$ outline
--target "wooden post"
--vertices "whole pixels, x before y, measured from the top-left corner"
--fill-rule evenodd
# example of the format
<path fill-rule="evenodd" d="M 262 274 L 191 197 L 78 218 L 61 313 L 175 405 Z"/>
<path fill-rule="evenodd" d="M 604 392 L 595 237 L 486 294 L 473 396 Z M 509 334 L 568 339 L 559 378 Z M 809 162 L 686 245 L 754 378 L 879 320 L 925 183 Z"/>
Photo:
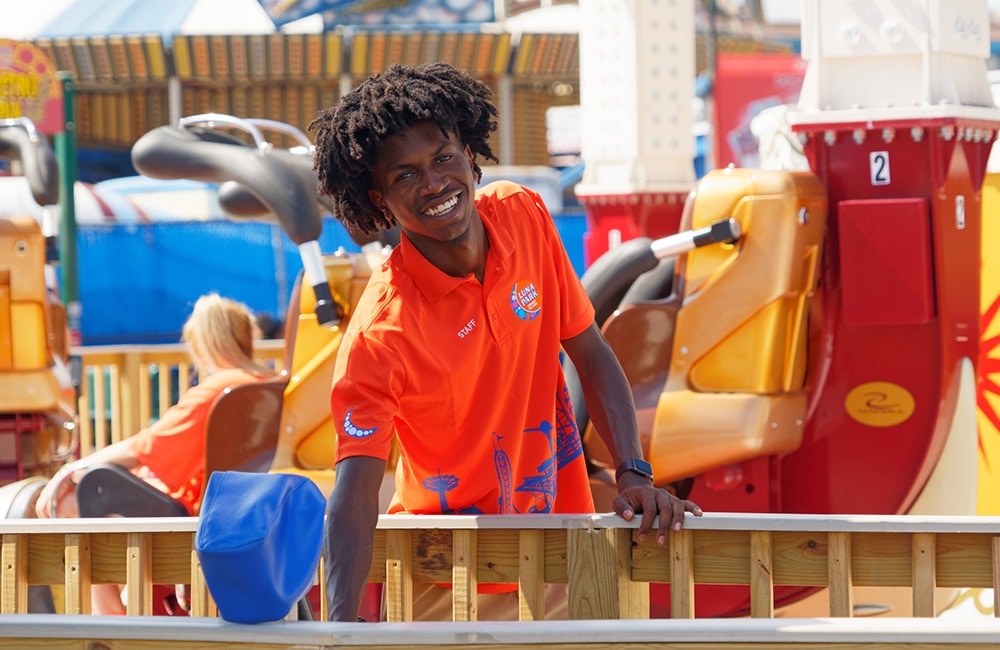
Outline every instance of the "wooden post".
<path fill-rule="evenodd" d="M 387 620 L 391 622 L 413 621 L 413 588 L 412 561 L 410 553 L 410 546 L 411 532 L 407 530 L 387 530 L 386 535 L 386 581 L 384 586 L 387 606 Z"/>
<path fill-rule="evenodd" d="M 543 620 L 545 616 L 544 545 L 544 530 L 521 529 L 519 533 L 519 560 L 518 575 L 519 597 L 519 620 L 523 621 L 536 620 Z"/>
<path fill-rule="evenodd" d="M 8 614 L 17 613 L 27 613 L 27 545 L 28 541 L 26 535 L 9 534 L 3 536 L 1 553 L 3 566 L 0 602 L 0 613 Z"/>
<path fill-rule="evenodd" d="M 152 615 L 152 533 L 128 533 L 127 540 L 127 551 L 126 582 L 128 586 L 128 591 L 126 609 L 128 615 Z"/>
<path fill-rule="evenodd" d="M 65 614 L 90 614 L 92 610 L 91 579 L 91 550 L 89 534 L 67 534 L 65 540 Z"/>
<path fill-rule="evenodd" d="M 95 405 L 93 412 L 90 407 L 91 386 L 87 374 L 87 368 L 83 368 L 81 377 L 78 404 L 78 415 L 77 419 L 79 428 L 78 439 L 80 447 L 80 454 L 82 458 L 93 452 L 94 429 L 91 424 L 91 417 L 95 412 L 99 412 Z"/>
<path fill-rule="evenodd" d="M 830 532 L 828 536 L 828 574 L 830 613 L 831 617 L 853 617 L 853 591 L 852 550 L 850 533 L 842 532 Z"/>
<path fill-rule="evenodd" d="M 680 531 L 671 531 L 669 535 L 671 566 L 670 598 L 671 602 L 671 618 L 694 618 L 694 574 L 693 531 L 685 528 Z"/>
<path fill-rule="evenodd" d="M 197 552 L 194 548 L 194 535 L 192 535 L 190 594 L 190 615 L 196 617 L 218 617 L 217 607 L 208 588 Z"/>
<path fill-rule="evenodd" d="M 751 618 L 774 618 L 774 586 L 772 566 L 772 540 L 770 531 L 750 531 L 750 582 Z"/>
<path fill-rule="evenodd" d="M 649 583 L 642 581 L 633 581 L 633 554 L 635 547 L 634 536 L 635 530 L 628 528 L 616 529 L 615 538 L 618 567 L 617 571 L 620 608 L 622 618 L 633 619 L 648 619 L 650 612 Z"/>
<path fill-rule="evenodd" d="M 996 618 L 1000 618 L 1000 536 L 994 536 L 992 539 L 992 573 L 994 597 L 993 611 Z"/>
<path fill-rule="evenodd" d="M 319 602 L 319 610 L 318 620 L 323 621 L 328 621 L 327 600 L 327 589 L 325 565 L 325 558 L 321 555 L 318 568 Z"/>
<path fill-rule="evenodd" d="M 105 385 L 105 370 L 103 366 L 95 366 L 93 376 L 94 428 L 94 449 L 100 449 L 108 445 L 110 441 L 110 436 L 108 424 L 108 412 L 109 404 L 107 392 Z M 112 410 L 110 417 L 112 422 L 120 415 Z M 115 393 L 116 386 L 112 386 L 112 393 Z"/>
<path fill-rule="evenodd" d="M 460 529 L 452 532 L 453 555 L 452 578 L 453 582 L 452 595 L 453 609 L 452 620 L 464 622 L 477 620 L 478 616 L 477 531 Z"/>
<path fill-rule="evenodd" d="M 150 371 L 150 364 L 144 363 L 139 363 L 138 368 L 139 374 L 137 380 L 137 407 L 138 411 L 137 415 L 139 423 L 146 423 L 150 422 L 153 416 L 152 409 L 152 391 Z M 125 433 L 128 436 L 134 435 L 139 429 Z M 167 409 L 160 401 L 161 408 L 160 414 Z"/>
<path fill-rule="evenodd" d="M 934 533 L 914 533 L 912 541 L 912 561 L 913 617 L 935 617 L 936 560 L 935 553 L 936 542 Z"/>
<path fill-rule="evenodd" d="M 618 584 L 618 563 L 614 537 L 615 529 L 589 529 L 568 530 L 567 547 L 567 565 L 569 612 L 569 619 L 616 619 L 621 617 Z"/>
<path fill-rule="evenodd" d="M 116 431 L 112 430 L 112 442 L 117 442 L 123 438 L 132 436 L 142 428 L 140 420 L 138 406 L 140 375 L 140 352 L 129 350 L 124 353 L 119 382 L 119 391 L 112 393 L 113 404 L 117 400 L 116 406 L 121 417 L 119 421 L 121 427 Z"/>

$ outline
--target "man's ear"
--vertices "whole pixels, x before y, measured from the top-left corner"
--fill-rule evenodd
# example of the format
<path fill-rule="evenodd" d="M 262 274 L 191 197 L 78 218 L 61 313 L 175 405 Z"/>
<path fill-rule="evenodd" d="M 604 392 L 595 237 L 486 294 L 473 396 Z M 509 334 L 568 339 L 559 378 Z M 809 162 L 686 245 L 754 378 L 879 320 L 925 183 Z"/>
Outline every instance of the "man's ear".
<path fill-rule="evenodd" d="M 368 189 L 368 197 L 372 204 L 379 210 L 383 212 L 387 211 L 387 207 L 383 202 L 381 193 L 374 189 Z"/>
<path fill-rule="evenodd" d="M 469 145 L 464 145 L 464 152 L 466 156 L 470 166 L 470 168 L 474 170 L 475 165 L 474 160 L 474 156 Z"/>

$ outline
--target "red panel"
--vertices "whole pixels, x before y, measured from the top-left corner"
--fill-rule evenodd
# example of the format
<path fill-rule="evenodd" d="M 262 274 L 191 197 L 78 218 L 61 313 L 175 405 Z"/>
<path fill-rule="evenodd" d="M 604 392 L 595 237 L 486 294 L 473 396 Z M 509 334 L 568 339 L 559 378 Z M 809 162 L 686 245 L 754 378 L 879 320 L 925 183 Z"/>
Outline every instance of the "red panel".
<path fill-rule="evenodd" d="M 714 86 L 713 120 L 715 168 L 723 168 L 730 164 L 740 167 L 755 167 L 759 165 L 758 142 L 750 127 L 752 119 L 764 109 L 785 104 L 793 104 L 797 102 L 807 63 L 796 54 L 768 53 L 748 54 L 719 53 L 716 58 L 716 78 Z"/>
<path fill-rule="evenodd" d="M 614 245 L 641 237 L 657 239 L 678 233 L 687 193 L 649 193 L 628 195 L 598 195 L 578 196 L 587 209 L 588 232 L 584 236 L 584 254 L 587 267 Z"/>
<path fill-rule="evenodd" d="M 849 200 L 838 203 L 841 278 L 842 282 L 843 320 L 850 325 L 897 325 L 926 323 L 935 317 L 929 214 L 929 205 L 925 198 L 877 200 Z"/>

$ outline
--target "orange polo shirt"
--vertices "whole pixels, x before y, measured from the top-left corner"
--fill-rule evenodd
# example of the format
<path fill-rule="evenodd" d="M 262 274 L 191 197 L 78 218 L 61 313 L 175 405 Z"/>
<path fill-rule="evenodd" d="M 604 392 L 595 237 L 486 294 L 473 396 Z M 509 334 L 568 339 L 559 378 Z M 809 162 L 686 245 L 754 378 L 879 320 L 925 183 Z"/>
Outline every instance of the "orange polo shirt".
<path fill-rule="evenodd" d="M 511 182 L 495 182 L 477 192 L 476 203 L 491 243 L 482 285 L 472 276 L 455 279 L 430 264 L 403 235 L 399 246 L 371 278 L 344 334 L 334 372 L 331 407 L 338 434 L 337 460 L 358 455 L 387 458 L 394 435 L 398 440 L 400 458 L 395 477 L 396 493 L 388 512 L 486 514 L 543 513 L 588 513 L 594 511 L 581 444 L 560 363 L 560 341 L 582 333 L 594 320 L 594 309 L 567 256 L 553 222 L 539 195 Z"/>
<path fill-rule="evenodd" d="M 186 391 L 175 405 L 171 406 L 156 422 L 130 438 L 130 447 L 136 454 L 140 466 L 133 471 L 140 478 L 154 478 L 166 486 L 168 494 L 183 503 L 191 515 L 198 514 L 204 481 L 206 424 L 209 412 L 216 399 L 227 387 L 259 381 L 263 378 L 241 369 L 223 369 L 201 379 L 199 383 Z"/>

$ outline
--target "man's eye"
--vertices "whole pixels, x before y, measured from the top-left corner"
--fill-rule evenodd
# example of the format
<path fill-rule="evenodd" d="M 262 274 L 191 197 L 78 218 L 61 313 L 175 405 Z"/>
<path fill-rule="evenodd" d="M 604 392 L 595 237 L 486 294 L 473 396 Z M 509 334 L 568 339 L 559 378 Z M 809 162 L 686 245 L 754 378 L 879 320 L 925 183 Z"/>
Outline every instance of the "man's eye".
<path fill-rule="evenodd" d="M 438 160 L 439 163 L 445 163 L 451 160 L 454 156 L 451 154 L 446 154 L 439 157 Z"/>
<path fill-rule="evenodd" d="M 402 182 L 408 180 L 413 177 L 413 172 L 404 172 L 397 175 L 393 180 L 395 182 Z"/>

